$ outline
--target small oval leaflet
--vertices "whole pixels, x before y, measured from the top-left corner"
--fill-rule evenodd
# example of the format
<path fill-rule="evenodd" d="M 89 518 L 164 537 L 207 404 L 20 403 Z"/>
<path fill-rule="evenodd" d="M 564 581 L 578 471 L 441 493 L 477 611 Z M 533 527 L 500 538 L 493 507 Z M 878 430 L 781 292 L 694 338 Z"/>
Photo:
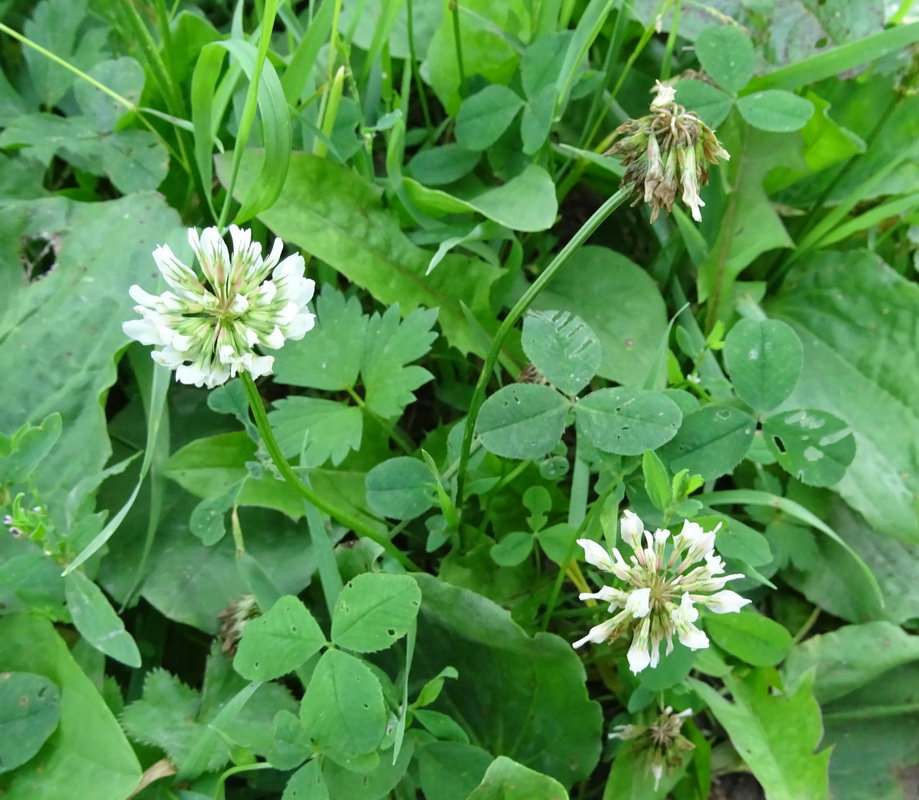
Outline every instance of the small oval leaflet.
<path fill-rule="evenodd" d="M 351 580 L 341 592 L 333 614 L 332 625 L 332 640 L 339 646 L 362 653 L 374 652 L 387 648 L 407 633 L 417 616 L 421 602 L 421 592 L 415 580 L 409 576 L 378 573 L 364 573 Z"/>

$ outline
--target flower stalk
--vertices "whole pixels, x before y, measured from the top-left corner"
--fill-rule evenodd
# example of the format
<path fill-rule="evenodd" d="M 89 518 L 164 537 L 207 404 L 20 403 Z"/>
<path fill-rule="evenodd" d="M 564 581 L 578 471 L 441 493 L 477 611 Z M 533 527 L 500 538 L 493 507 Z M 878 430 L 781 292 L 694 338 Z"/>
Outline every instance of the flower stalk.
<path fill-rule="evenodd" d="M 465 477 L 471 450 L 477 416 L 485 399 L 485 391 L 507 336 L 532 303 L 573 255 L 608 216 L 632 194 L 630 189 L 622 187 L 602 204 L 600 208 L 591 216 L 516 302 L 502 322 L 493 340 L 478 378 L 469 406 L 458 465 L 456 504 L 462 509 Z M 462 525 L 459 533 L 462 539 Z"/>

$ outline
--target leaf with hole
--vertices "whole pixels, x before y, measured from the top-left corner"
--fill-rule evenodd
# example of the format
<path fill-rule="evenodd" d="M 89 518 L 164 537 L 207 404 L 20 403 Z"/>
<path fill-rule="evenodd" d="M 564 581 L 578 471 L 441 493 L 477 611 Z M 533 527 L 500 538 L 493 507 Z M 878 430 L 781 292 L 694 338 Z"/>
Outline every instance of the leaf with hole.
<path fill-rule="evenodd" d="M 476 430 L 485 448 L 491 452 L 504 457 L 522 459 L 536 459 L 548 453 L 560 439 L 563 434 L 570 404 L 560 393 L 546 386 L 526 384 L 514 384 L 503 388 L 483 402 L 477 422 Z"/>
<path fill-rule="evenodd" d="M 723 350 L 725 364 L 738 394 L 749 405 L 757 411 L 768 411 L 778 406 L 791 394 L 799 378 L 803 364 L 803 349 L 800 339 L 791 326 L 780 320 L 760 320 L 744 319 L 735 325 L 726 338 Z"/>
<path fill-rule="evenodd" d="M 815 486 L 832 486 L 841 480 L 856 454 L 856 442 L 850 426 L 844 421 L 825 411 L 808 409 L 783 412 L 768 418 L 763 424 L 763 433 L 767 444 L 785 470 L 803 483 Z"/>
<path fill-rule="evenodd" d="M 334 649 L 325 652 L 320 659 L 305 692 L 301 706 L 301 720 L 317 747 L 336 760 L 344 760 L 370 753 L 380 744 L 386 728 L 386 713 L 381 683 L 369 667 L 359 659 L 340 650 Z"/>
<path fill-rule="evenodd" d="M 351 580 L 340 593 L 332 618 L 332 640 L 339 646 L 361 653 L 375 652 L 387 648 L 407 633 L 417 616 L 421 601 L 421 592 L 414 580 L 408 576 L 377 573 L 364 573 Z"/>
<path fill-rule="evenodd" d="M 269 681 L 290 673 L 321 649 L 326 643 L 326 639 L 314 617 L 302 602 L 293 596 L 287 595 L 280 598 L 267 613 L 246 623 L 233 664 L 237 672 L 249 681 Z"/>
<path fill-rule="evenodd" d="M 29 761 L 41 748 L 44 743 L 57 727 L 60 719 L 60 693 L 56 685 L 46 677 L 28 672 L 5 672 L 0 675 L 0 774 L 7 772 Z"/>
<path fill-rule="evenodd" d="M 687 468 L 690 474 L 699 474 L 706 480 L 717 478 L 729 472 L 744 458 L 752 443 L 756 426 L 754 419 L 748 413 L 732 407 L 711 405 L 703 408 L 685 417 L 677 435 L 662 448 L 659 455 L 673 473 Z"/>
<path fill-rule="evenodd" d="M 677 433 L 683 416 L 676 404 L 662 392 L 624 387 L 617 387 L 599 390 L 588 395 L 578 402 L 575 409 L 578 434 L 602 451 L 622 455 L 639 455 L 648 450 L 654 450 L 671 440 Z"/>
<path fill-rule="evenodd" d="M 523 324 L 522 345 L 528 358 L 547 380 L 568 396 L 573 396 L 580 392 L 596 374 L 600 366 L 601 354 L 599 340 L 591 328 L 581 318 L 566 311 L 531 311 L 526 316 Z"/>

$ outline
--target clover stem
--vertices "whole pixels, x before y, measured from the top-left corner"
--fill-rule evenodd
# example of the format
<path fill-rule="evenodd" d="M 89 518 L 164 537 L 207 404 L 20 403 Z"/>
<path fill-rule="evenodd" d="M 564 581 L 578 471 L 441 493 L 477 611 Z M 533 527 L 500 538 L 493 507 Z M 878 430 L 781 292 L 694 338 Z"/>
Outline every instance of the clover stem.
<path fill-rule="evenodd" d="M 473 393 L 465 426 L 458 467 L 456 500 L 458 508 L 462 509 L 464 484 L 477 416 L 481 408 L 488 382 L 507 336 L 532 303 L 571 257 L 608 216 L 632 194 L 631 188 L 620 188 L 590 217 L 514 305 L 500 325 L 487 355 Z M 461 537 L 463 527 L 459 526 Z"/>
<path fill-rule="evenodd" d="M 419 571 L 421 570 L 384 535 L 379 533 L 348 512 L 336 507 L 321 497 L 319 493 L 304 484 L 282 453 L 272 431 L 260 396 L 251 375 L 243 371 L 240 375 L 244 386 L 251 411 L 260 435 L 273 462 L 284 479 L 290 485 L 305 499 L 317 509 L 336 520 L 359 536 L 368 538 L 378 544 L 391 556 L 408 570 Z"/>

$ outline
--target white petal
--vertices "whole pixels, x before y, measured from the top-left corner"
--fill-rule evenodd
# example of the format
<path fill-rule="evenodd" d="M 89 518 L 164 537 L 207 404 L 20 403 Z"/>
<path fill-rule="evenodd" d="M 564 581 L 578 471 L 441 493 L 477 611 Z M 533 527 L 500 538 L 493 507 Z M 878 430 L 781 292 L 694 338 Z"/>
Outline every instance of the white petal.
<path fill-rule="evenodd" d="M 649 650 L 647 640 L 641 643 L 637 637 L 632 642 L 627 655 L 630 670 L 635 674 L 639 673 L 651 664 L 651 654 Z"/>
<path fill-rule="evenodd" d="M 634 513 L 628 510 L 624 510 L 620 523 L 620 533 L 622 538 L 634 549 L 638 549 L 641 545 L 641 539 L 644 529 L 641 519 Z"/>
<path fill-rule="evenodd" d="M 301 313 L 294 318 L 286 327 L 286 337 L 291 340 L 299 340 L 309 331 L 315 326 L 315 315 L 310 313 Z"/>
<path fill-rule="evenodd" d="M 728 613 L 737 612 L 744 606 L 750 603 L 751 601 L 730 590 L 723 590 L 708 598 L 704 602 L 707 608 L 715 613 L 721 614 Z"/>
<path fill-rule="evenodd" d="M 645 588 L 633 590 L 629 595 L 625 607 L 625 611 L 629 613 L 635 618 L 642 618 L 647 616 L 650 611 L 650 588 Z"/>
<path fill-rule="evenodd" d="M 573 644 L 573 648 L 578 648 L 589 642 L 600 644 L 609 638 L 610 634 L 616 626 L 615 621 L 611 619 L 591 628 L 587 635 Z"/>
<path fill-rule="evenodd" d="M 608 572 L 613 570 L 613 563 L 607 550 L 598 543 L 592 540 L 586 539 L 578 539 L 577 542 L 585 551 L 585 558 L 587 562 L 600 569 Z"/>
<path fill-rule="evenodd" d="M 161 345 L 168 344 L 168 340 L 164 340 L 161 328 L 145 318 L 141 320 L 132 320 L 122 323 L 123 332 L 129 337 L 139 342 L 144 345 Z"/>

